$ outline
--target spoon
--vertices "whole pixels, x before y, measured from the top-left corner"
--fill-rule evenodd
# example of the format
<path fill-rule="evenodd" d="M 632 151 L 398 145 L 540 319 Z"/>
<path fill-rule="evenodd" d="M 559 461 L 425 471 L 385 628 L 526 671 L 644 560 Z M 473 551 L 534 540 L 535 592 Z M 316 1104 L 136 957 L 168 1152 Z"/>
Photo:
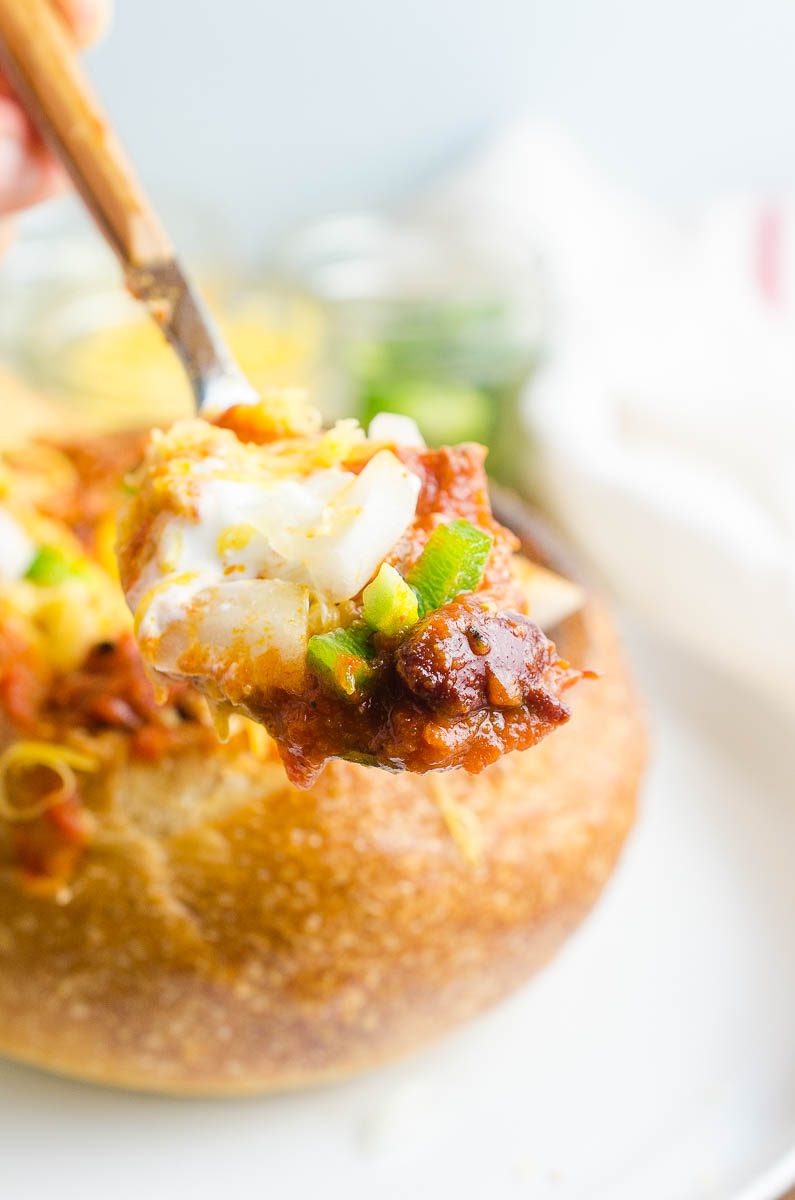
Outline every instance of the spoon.
<path fill-rule="evenodd" d="M 89 212 L 121 263 L 127 288 L 145 306 L 180 357 L 192 387 L 197 411 L 222 411 L 236 404 L 252 404 L 260 398 L 242 374 L 192 281 L 178 261 L 170 239 L 140 183 L 81 66 L 69 31 L 49 0 L 0 0 L 0 63 L 14 91 L 36 128 L 66 169 Z"/>

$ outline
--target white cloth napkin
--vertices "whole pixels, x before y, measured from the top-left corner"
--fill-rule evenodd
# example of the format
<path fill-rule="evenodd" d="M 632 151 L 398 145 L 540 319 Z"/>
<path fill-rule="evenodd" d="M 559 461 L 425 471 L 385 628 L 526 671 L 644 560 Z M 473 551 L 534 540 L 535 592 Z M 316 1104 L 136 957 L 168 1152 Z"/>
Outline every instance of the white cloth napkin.
<path fill-rule="evenodd" d="M 795 716 L 795 208 L 740 197 L 724 199 L 686 225 L 612 186 L 557 129 L 530 121 L 510 130 L 432 194 L 425 210 L 468 228 L 485 250 L 498 256 L 540 254 L 551 314 L 545 367 L 529 388 L 523 408 L 534 448 L 528 455 L 528 476 L 551 511 L 603 571 L 621 598 L 666 632 L 725 669 L 754 692 L 766 693 Z"/>

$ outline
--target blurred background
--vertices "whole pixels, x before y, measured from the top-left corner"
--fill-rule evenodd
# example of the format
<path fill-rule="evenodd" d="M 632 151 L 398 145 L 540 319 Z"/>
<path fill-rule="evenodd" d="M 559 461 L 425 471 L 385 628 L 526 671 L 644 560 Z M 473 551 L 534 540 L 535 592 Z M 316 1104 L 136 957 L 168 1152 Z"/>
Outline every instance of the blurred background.
<path fill-rule="evenodd" d="M 292 0 L 288 5 L 263 0 L 118 0 L 114 33 L 92 56 L 92 70 L 147 179 L 160 200 L 176 195 L 223 216 L 230 241 L 245 256 L 270 248 L 284 231 L 330 210 L 395 202 L 408 196 L 519 111 L 555 116 L 610 171 L 634 188 L 662 201 L 686 205 L 738 187 L 777 192 L 795 182 L 795 124 L 791 49 L 795 41 L 795 5 L 789 0 L 409 0 L 397 5 L 389 0 Z"/>
<path fill-rule="evenodd" d="M 417 418 L 429 443 L 474 439 L 488 443 L 491 475 L 529 495 L 577 543 L 603 581 L 651 625 L 795 715 L 795 193 L 795 4 L 790 0 L 420 0 L 290 0 L 118 0 L 111 34 L 88 58 L 97 86 L 186 259 L 197 271 L 247 372 L 259 387 L 309 387 L 328 418 L 396 410 Z M 22 236 L 0 266 L 0 356 L 37 390 L 67 401 L 71 412 L 107 428 L 189 412 L 189 395 L 175 360 L 120 288 L 115 265 L 75 204 L 66 199 L 25 217 Z"/>

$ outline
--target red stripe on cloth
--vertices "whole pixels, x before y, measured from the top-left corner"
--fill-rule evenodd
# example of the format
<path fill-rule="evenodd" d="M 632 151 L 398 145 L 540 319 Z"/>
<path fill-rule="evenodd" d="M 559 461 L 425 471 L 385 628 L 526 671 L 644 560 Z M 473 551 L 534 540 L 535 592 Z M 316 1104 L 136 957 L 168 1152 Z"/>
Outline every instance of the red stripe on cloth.
<path fill-rule="evenodd" d="M 780 208 L 770 203 L 760 211 L 757 228 L 755 272 L 757 285 L 765 300 L 775 308 L 783 304 L 783 255 L 784 225 Z"/>

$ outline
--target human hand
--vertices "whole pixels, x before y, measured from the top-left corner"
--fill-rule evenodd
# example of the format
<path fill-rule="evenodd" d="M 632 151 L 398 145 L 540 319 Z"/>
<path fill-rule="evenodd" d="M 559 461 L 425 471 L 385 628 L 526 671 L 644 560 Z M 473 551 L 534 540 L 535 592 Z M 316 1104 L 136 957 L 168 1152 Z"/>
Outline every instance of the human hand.
<path fill-rule="evenodd" d="M 6 81 L 0 71 L 0 251 L 6 245 L 14 229 L 10 216 L 55 194 L 65 186 L 65 177 L 14 98 Z M 89 45 L 101 35 L 109 18 L 111 0 L 49 0 L 59 9 L 72 30 L 79 46 Z"/>

